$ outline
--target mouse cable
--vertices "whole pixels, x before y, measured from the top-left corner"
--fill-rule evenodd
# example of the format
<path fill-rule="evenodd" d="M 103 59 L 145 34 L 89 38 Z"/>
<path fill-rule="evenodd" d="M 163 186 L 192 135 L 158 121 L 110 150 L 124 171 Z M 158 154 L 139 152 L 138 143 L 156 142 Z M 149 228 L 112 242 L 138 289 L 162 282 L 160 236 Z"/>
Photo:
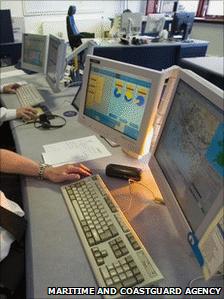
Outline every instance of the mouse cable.
<path fill-rule="evenodd" d="M 13 130 L 17 128 L 17 127 L 24 126 L 32 123 L 30 122 L 31 123 L 27 122 L 23 122 L 23 123 L 15 126 L 10 129 Z"/>
<path fill-rule="evenodd" d="M 153 197 L 152 201 L 158 204 L 162 204 L 165 205 L 164 201 L 161 199 L 156 197 L 154 193 L 149 187 L 142 183 L 141 183 L 138 181 L 131 179 L 128 180 L 129 187 L 130 199 L 128 207 L 122 212 L 126 212 L 130 210 L 132 205 L 133 199 L 131 187 L 131 185 L 135 183 L 140 185 L 144 187 L 152 193 Z"/>
<path fill-rule="evenodd" d="M 141 182 L 133 180 L 134 179 L 129 179 L 129 184 L 131 184 L 135 183 L 140 185 L 146 188 L 146 189 L 152 193 L 153 197 L 153 199 L 152 199 L 155 203 L 160 204 L 166 205 L 165 204 L 163 200 L 163 199 L 156 197 L 155 194 L 148 186 Z"/>
<path fill-rule="evenodd" d="M 189 281 L 188 285 L 191 289 L 193 283 L 199 280 L 204 280 L 204 276 L 199 276 Z M 219 273 L 221 274 L 217 274 L 212 277 L 211 277 L 210 281 L 213 280 L 215 280 L 217 278 L 222 277 L 223 279 L 224 275 L 223 273 Z M 193 296 L 192 293 L 190 299 L 193 299 Z"/>

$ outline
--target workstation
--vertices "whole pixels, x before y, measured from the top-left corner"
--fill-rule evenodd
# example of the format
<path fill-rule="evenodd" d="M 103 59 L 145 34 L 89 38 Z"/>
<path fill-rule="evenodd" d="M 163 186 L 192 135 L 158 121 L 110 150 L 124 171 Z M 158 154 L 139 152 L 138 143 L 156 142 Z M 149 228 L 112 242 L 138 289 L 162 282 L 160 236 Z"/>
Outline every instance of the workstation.
<path fill-rule="evenodd" d="M 137 45 L 124 45 L 113 39 L 113 47 L 108 40 L 96 39 L 94 44 L 82 38 L 83 51 L 78 47 L 67 53 L 65 45 L 70 46 L 64 40 L 52 35 L 39 39 L 43 53 L 42 69 L 37 69 L 36 60 L 26 56 L 30 49 L 25 47 L 25 39 L 37 42 L 37 35 L 28 31 L 23 36 L 21 70 L 10 66 L 1 68 L 1 85 L 15 82 L 32 83 L 42 97 L 41 106 L 47 116 L 47 120 L 40 119 L 30 123 L 12 120 L 10 126 L 17 152 L 36 161 L 57 165 L 55 158 L 63 159 L 57 163 L 81 162 L 93 171 L 93 178 L 98 174 L 106 185 L 110 204 L 116 210 L 112 214 L 107 202 L 101 203 L 109 214 L 108 225 L 113 225 L 112 235 L 102 245 L 100 240 L 105 232 L 99 233 L 107 223 L 86 232 L 78 222 L 87 211 L 70 200 L 67 191 L 70 187 L 62 188 L 63 184 L 54 184 L 46 180 L 40 180 L 30 177 L 21 177 L 23 205 L 28 223 L 26 234 L 26 298 L 117 298 L 128 296 L 132 298 L 203 298 L 206 294 L 213 298 L 223 298 L 222 254 L 223 238 L 217 248 L 222 253 L 210 265 L 204 254 L 208 246 L 214 247 L 206 237 L 210 230 L 222 225 L 223 217 L 222 185 L 223 167 L 217 162 L 213 162 L 213 146 L 223 129 L 223 95 L 221 89 L 193 73 L 175 66 L 180 56 L 175 56 L 169 66 L 165 60 L 162 67 L 157 65 L 155 57 L 149 65 L 141 65 L 140 52 L 145 48 L 165 47 L 167 54 L 169 46 L 161 46 L 157 43 Z M 84 65 L 78 83 L 76 74 L 67 85 L 61 75 L 65 65 L 69 66 L 71 56 L 76 56 Z M 18 94 L 1 94 L 1 104 L 11 110 L 21 106 Z M 104 55 L 103 49 L 112 47 L 122 49 L 123 58 Z M 126 61 L 128 49 L 139 49 L 138 61 Z M 125 176 L 121 169 L 108 168 L 112 165 L 134 167 L 134 173 Z M 193 44 L 180 41 L 173 46 L 178 54 L 182 48 Z M 209 42 L 198 40 L 195 44 L 205 47 L 201 56 L 205 55 Z M 70 151 L 66 152 L 65 146 L 72 146 L 73 160 L 69 157 Z M 100 218 L 101 214 L 86 216 Z M 130 251 L 119 255 L 126 248 Z M 205 124 L 211 119 L 211 127 Z M 95 198 L 94 208 L 99 204 Z M 100 200 L 100 189 L 96 193 Z M 76 95 L 79 90 L 78 106 Z M 117 231 L 113 237 L 114 225 Z M 74 184 L 73 189 L 81 187 Z M 210 179 L 205 173 L 212 174 Z M 134 244 L 128 239 L 129 234 Z M 102 291 L 99 287 L 108 288 Z M 88 233 L 93 237 L 87 238 Z"/>

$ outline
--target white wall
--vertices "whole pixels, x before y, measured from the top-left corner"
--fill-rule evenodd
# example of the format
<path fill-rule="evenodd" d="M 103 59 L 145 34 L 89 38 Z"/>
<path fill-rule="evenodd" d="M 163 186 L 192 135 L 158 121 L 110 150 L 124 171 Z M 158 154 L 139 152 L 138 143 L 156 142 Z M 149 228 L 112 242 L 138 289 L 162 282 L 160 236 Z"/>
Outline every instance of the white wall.
<path fill-rule="evenodd" d="M 203 23 L 195 22 L 192 31 L 191 38 L 205 40 L 209 41 L 208 52 L 207 50 L 207 55 L 212 56 L 224 56 L 224 25 L 222 24 L 207 23 Z"/>
<path fill-rule="evenodd" d="M 16 1 L 7 0 L 1 0 L 1 9 L 10 9 L 14 24 L 18 25 L 23 22 L 22 27 L 24 32 L 31 33 L 49 34 L 50 33 L 55 34 L 67 40 L 66 25 L 66 21 L 65 21 L 69 5 L 74 5 L 74 1 L 56 1 L 57 7 L 63 6 L 64 12 L 54 14 L 53 9 L 55 5 L 53 1 L 24 1 L 20 0 Z M 109 17 L 114 17 L 115 14 L 119 14 L 128 6 L 133 12 L 140 11 L 144 13 L 145 11 L 146 0 L 139 1 L 113 0 L 107 1 L 99 0 L 97 1 L 76 1 L 75 4 L 77 8 L 76 17 L 76 21 L 78 29 L 81 31 L 95 32 L 96 37 L 100 37 L 103 30 L 109 30 L 110 26 Z M 38 15 L 31 15 L 27 14 L 27 10 L 32 9 L 39 11 Z M 47 6 L 53 12 L 46 14 L 42 13 Z"/>

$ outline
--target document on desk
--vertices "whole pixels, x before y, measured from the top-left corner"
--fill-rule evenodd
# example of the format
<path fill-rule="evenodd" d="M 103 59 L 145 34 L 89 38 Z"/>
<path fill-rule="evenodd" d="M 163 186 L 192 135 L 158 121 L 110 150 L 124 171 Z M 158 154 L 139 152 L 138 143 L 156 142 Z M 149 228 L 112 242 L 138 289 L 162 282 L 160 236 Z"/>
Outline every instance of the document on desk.
<path fill-rule="evenodd" d="M 206 280 L 207 280 L 214 276 L 218 272 L 223 274 L 224 268 L 224 212 L 224 208 L 222 208 L 214 219 L 211 223 L 199 242 L 199 248 L 204 258 L 203 273 Z"/>
<path fill-rule="evenodd" d="M 95 135 L 91 136 L 81 138 L 69 140 L 46 145 L 43 146 L 45 151 L 42 155 L 45 163 L 52 165 L 57 165 L 67 163 L 77 163 L 95 159 L 106 157 L 112 155 L 106 148 L 98 139 Z"/>

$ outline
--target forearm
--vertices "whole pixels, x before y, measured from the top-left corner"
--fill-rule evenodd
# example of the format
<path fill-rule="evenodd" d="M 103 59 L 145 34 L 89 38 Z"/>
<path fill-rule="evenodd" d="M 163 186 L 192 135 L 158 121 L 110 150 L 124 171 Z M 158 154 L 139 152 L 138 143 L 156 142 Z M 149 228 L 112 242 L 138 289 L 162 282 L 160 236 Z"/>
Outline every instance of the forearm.
<path fill-rule="evenodd" d="M 39 172 L 39 163 L 36 162 L 30 159 L 10 151 L 2 149 L 0 149 L 0 171 L 6 173 L 14 173 L 31 176 L 38 176 Z"/>

